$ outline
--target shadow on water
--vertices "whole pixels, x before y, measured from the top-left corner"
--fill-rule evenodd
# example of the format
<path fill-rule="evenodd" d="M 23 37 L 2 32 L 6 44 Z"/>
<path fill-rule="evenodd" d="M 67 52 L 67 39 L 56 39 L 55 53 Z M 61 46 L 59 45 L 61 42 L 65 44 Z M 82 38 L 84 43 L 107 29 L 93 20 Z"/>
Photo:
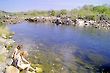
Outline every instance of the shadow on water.
<path fill-rule="evenodd" d="M 102 70 L 106 72 L 104 73 L 108 73 L 105 71 L 109 71 L 110 67 L 110 64 L 108 64 L 110 60 L 109 58 L 110 54 L 110 37 L 110 32 L 91 28 L 80 28 L 69 26 L 57 26 L 50 24 L 38 24 L 23 22 L 25 23 L 22 23 L 14 25 L 9 25 L 10 30 L 15 32 L 14 38 L 16 42 L 21 43 L 24 45 L 25 50 L 28 50 L 30 54 L 30 55 L 29 59 L 35 64 L 40 64 L 44 71 L 44 73 L 102 73 Z"/>

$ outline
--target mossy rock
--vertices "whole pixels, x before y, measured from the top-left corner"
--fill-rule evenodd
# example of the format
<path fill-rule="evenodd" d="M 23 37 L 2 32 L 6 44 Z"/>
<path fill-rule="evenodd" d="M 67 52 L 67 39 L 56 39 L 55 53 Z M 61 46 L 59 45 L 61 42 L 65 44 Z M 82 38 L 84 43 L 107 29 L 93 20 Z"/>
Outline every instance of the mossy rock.
<path fill-rule="evenodd" d="M 40 67 L 42 68 L 43 66 L 40 64 L 31 64 L 31 65 L 33 68 Z"/>
<path fill-rule="evenodd" d="M 9 33 L 7 36 L 6 34 L 7 39 L 12 39 L 12 38 L 15 33 L 13 32 Z"/>
<path fill-rule="evenodd" d="M 50 54 L 49 52 L 47 57 L 47 54 L 41 51 L 39 52 L 36 53 L 38 54 L 32 54 L 34 53 L 31 54 L 29 60 L 34 64 L 30 65 L 34 68 L 39 67 L 37 68 L 42 68 L 43 72 L 46 73 L 51 73 L 51 70 L 54 70 L 55 73 L 58 73 L 60 70 L 61 72 L 62 64 L 59 63 L 61 62 L 55 61 L 56 58 L 53 54 L 52 52 L 52 54 L 51 56 L 51 52 Z M 55 57 L 52 57 L 52 56 L 53 55 Z M 38 58 L 35 57 L 36 55 L 37 57 Z M 37 64 L 36 65 L 36 63 L 37 63 Z"/>
<path fill-rule="evenodd" d="M 38 67 L 36 67 L 36 72 L 38 73 L 42 73 L 43 71 L 43 69 Z"/>
<path fill-rule="evenodd" d="M 31 64 L 32 67 L 35 68 L 37 73 L 42 73 L 43 71 L 43 66 L 39 64 Z"/>
<path fill-rule="evenodd" d="M 11 50 L 13 46 L 12 45 L 8 45 L 7 47 L 6 45 L 7 50 Z"/>

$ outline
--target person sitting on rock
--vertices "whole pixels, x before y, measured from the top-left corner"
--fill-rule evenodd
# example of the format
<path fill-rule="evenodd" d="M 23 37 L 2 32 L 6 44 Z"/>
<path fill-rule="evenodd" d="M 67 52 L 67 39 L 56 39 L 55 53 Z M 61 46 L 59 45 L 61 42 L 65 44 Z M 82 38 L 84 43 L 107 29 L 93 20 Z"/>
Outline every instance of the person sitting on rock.
<path fill-rule="evenodd" d="M 17 61 L 18 63 L 17 57 L 20 52 L 22 47 L 24 47 L 22 45 L 18 45 L 14 50 L 13 54 L 12 55 L 13 63 L 12 61 L 12 66 L 17 67 Z"/>
<path fill-rule="evenodd" d="M 27 71 L 31 70 L 30 69 L 34 71 L 36 70 L 32 68 L 30 62 L 29 62 L 23 57 L 26 57 L 28 55 L 27 51 L 21 51 L 18 55 L 17 59 L 18 59 L 17 65 L 18 67 L 19 68 L 23 70 L 27 69 L 25 70 Z"/>

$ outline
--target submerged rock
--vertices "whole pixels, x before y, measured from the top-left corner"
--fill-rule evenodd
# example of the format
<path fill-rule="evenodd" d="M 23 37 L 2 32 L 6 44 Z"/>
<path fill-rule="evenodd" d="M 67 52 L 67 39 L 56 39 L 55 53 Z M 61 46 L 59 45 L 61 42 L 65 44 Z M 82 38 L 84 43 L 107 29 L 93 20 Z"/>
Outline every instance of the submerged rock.
<path fill-rule="evenodd" d="M 102 73 L 110 73 L 110 64 L 105 64 L 99 67 L 99 72 Z"/>
<path fill-rule="evenodd" d="M 40 68 L 36 67 L 36 72 L 38 73 L 42 73 L 43 72 L 42 68 Z"/>

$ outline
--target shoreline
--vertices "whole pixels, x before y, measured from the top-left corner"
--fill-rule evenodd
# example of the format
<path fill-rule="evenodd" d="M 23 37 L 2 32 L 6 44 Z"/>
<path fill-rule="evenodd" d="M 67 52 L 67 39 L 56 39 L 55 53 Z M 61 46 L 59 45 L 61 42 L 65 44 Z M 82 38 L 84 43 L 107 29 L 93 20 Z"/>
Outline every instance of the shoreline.
<path fill-rule="evenodd" d="M 46 24 L 50 23 L 48 24 L 52 23 L 50 24 L 61 25 L 71 26 L 84 28 L 91 27 L 89 28 L 93 27 L 91 28 L 101 29 L 110 30 L 110 20 L 89 20 L 81 18 L 72 19 L 71 17 L 65 16 L 55 17 L 57 16 L 39 16 L 29 17 L 25 17 L 11 16 L 4 16 L 4 18 L 0 18 L 1 21 L 0 22 L 2 24 L 6 24 L 4 25 L 10 24 L 14 24 L 21 23 L 25 21 L 34 23 L 38 24 L 36 23 L 46 23 Z"/>
<path fill-rule="evenodd" d="M 47 71 L 49 71 L 50 72 L 51 70 L 55 70 L 56 72 L 57 70 L 60 71 L 62 67 L 62 71 L 65 71 L 66 68 L 64 66 L 66 64 L 62 65 L 62 62 L 59 62 L 64 60 L 61 60 L 59 57 L 60 56 L 56 57 L 55 55 L 52 55 L 53 53 L 51 52 L 52 54 L 49 53 L 50 54 L 46 53 L 45 52 L 40 50 L 41 47 L 38 46 L 38 49 L 37 50 L 35 49 L 36 51 L 38 51 L 37 54 L 34 54 L 34 53 L 31 52 L 32 54 L 30 55 L 30 58 L 29 58 L 35 65 L 32 66 L 36 66 L 36 65 L 39 66 L 40 65 L 40 67 L 42 67 L 43 70 L 45 69 L 46 70 L 47 69 Z M 93 67 L 87 65 L 87 67 L 82 66 L 82 68 L 84 68 L 84 69 L 86 68 L 88 69 L 91 70 Z M 9 41 L 9 39 L 6 39 L 5 35 L 4 36 L 2 35 L 2 37 L 1 37 L 3 40 L 6 40 Z M 83 65 L 82 61 L 80 61 L 80 58 L 78 59 L 78 62 L 81 62 L 81 64 Z M 10 53 L 7 49 L 8 52 L 6 53 L 9 55 L 8 53 Z M 5 65 L 7 63 L 5 62 L 5 64 L 2 65 Z M 53 58 L 55 56 L 56 59 Z M 50 60 L 48 61 L 48 57 Z M 8 62 L 10 59 L 8 59 Z M 12 40 L 12 38 L 10 38 Z M 32 55 L 33 53 L 34 55 Z M 34 61 L 36 59 L 36 61 Z M 74 67 L 72 67 L 74 69 Z M 49 68 L 48 70 L 47 68 Z M 44 67 L 47 67 L 47 68 Z M 39 51 L 41 51 L 39 52 Z M 47 56 L 49 56 L 47 57 Z M 50 57 L 50 56 L 52 56 Z M 51 58 L 51 57 L 53 57 Z M 53 60 L 51 61 L 51 60 Z M 36 64 L 36 63 L 38 63 Z M 59 66 L 57 67 L 57 66 Z M 73 70 L 71 69 L 71 70 Z M 16 44 L 16 43 L 15 44 Z M 6 45 L 6 44 L 5 44 Z M 27 45 L 27 44 L 26 44 Z M 4 46 L 4 45 L 3 45 Z M 48 55 L 47 54 L 48 54 Z M 49 57 L 50 57 L 50 58 Z M 53 58 L 53 59 L 52 58 Z M 62 59 L 63 59 L 63 58 Z M 54 62 L 53 61 L 54 61 Z M 74 64 L 73 64 L 74 65 Z M 2 66 L 1 66 L 2 67 Z M 53 69 L 52 68 L 53 68 Z M 74 70 L 75 71 L 75 70 Z M 77 73 L 77 72 L 76 73 Z"/>
<path fill-rule="evenodd" d="M 87 27 L 91 27 L 100 29 L 105 28 L 103 29 L 109 30 L 110 28 L 110 22 L 105 20 L 101 21 L 88 20 L 78 19 L 72 19 L 68 17 L 36 17 L 32 18 L 26 18 L 25 21 L 36 23 L 50 23 L 58 25 L 66 25 L 70 26 L 71 25 L 75 27 L 82 27 L 86 28 Z"/>
<path fill-rule="evenodd" d="M 15 41 L 10 38 L 4 38 L 7 36 L 0 36 L 0 50 L 1 48 L 0 56 L 0 60 L 1 58 L 0 63 L 0 73 L 4 73 L 6 67 L 12 64 L 10 63 L 12 62 L 11 57 L 10 57 L 15 44 Z"/>

